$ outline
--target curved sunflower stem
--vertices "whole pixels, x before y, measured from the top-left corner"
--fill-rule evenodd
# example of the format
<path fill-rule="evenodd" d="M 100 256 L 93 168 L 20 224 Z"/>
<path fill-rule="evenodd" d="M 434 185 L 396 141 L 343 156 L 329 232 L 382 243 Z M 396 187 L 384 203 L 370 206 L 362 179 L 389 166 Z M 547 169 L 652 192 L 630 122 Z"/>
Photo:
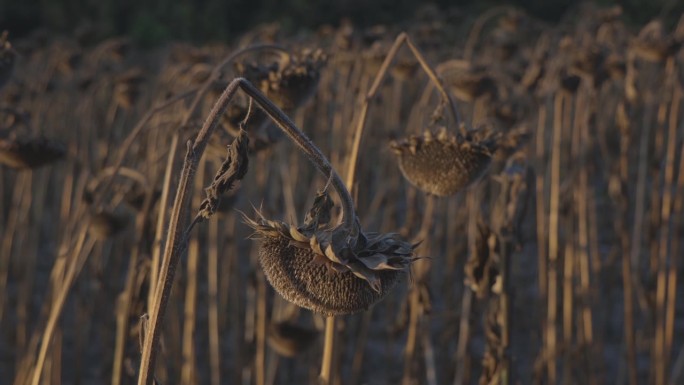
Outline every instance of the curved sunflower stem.
<path fill-rule="evenodd" d="M 356 218 L 351 197 L 344 184 L 327 159 L 320 151 L 294 124 L 287 116 L 245 78 L 235 78 L 226 88 L 215 104 L 194 141 L 188 141 L 186 155 L 182 168 L 175 198 L 169 221 L 167 237 L 157 283 L 150 311 L 149 326 L 145 335 L 138 381 L 138 385 L 147 385 L 152 383 L 154 378 L 153 371 L 158 351 L 158 344 L 161 333 L 161 325 L 173 284 L 176 268 L 183 250 L 187 232 L 183 230 L 183 225 L 187 222 L 188 212 L 193 183 L 198 164 L 205 150 L 209 140 L 226 110 L 229 103 L 239 88 L 256 101 L 288 136 L 307 156 L 321 173 L 330 178 L 331 183 L 340 197 L 342 202 L 344 231 L 353 236 L 357 233 Z"/>
<path fill-rule="evenodd" d="M 237 78 L 232 82 L 237 82 L 241 89 L 257 103 L 278 126 L 299 148 L 322 174 L 326 177 L 341 199 L 343 228 L 349 232 L 351 236 L 357 236 L 356 219 L 353 201 L 349 192 L 343 181 L 334 169 L 328 160 L 317 147 L 292 121 L 289 117 L 248 81 L 242 78 Z"/>
<path fill-rule="evenodd" d="M 364 126 L 366 122 L 370 101 L 376 94 L 387 74 L 389 68 L 402 45 L 406 44 L 440 94 L 444 103 L 447 104 L 458 128 L 462 121 L 454 100 L 444 87 L 442 82 L 436 72 L 410 38 L 406 32 L 403 32 L 398 35 L 383 62 L 370 88 L 364 97 L 363 104 L 360 111 L 351 151 L 347 181 L 353 180 L 355 171 L 357 158 Z M 353 187 L 350 183 L 346 183 L 349 188 Z"/>

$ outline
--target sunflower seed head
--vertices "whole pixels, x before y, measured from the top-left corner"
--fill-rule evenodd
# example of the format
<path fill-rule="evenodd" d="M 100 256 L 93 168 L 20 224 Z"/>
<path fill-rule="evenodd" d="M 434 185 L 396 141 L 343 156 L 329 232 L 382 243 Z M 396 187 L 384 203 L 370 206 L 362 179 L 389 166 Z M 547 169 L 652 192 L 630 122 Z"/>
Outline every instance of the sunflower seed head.
<path fill-rule="evenodd" d="M 0 163 L 15 169 L 30 169 L 40 167 L 52 163 L 65 157 L 66 153 L 65 147 L 60 143 L 41 137 L 29 138 L 14 138 L 0 139 Z"/>
<path fill-rule="evenodd" d="M 437 133 L 427 132 L 420 136 L 413 136 L 401 141 L 394 141 L 390 145 L 398 157 L 400 170 L 409 182 L 425 192 L 439 196 L 449 196 L 470 185 L 476 181 L 485 173 L 491 162 L 494 145 L 491 141 L 477 138 L 466 138 L 461 142 L 454 136 L 447 135 L 445 128 L 441 128 Z"/>
<path fill-rule="evenodd" d="M 340 228 L 327 226 L 332 206 L 326 192 L 319 194 L 303 226 L 296 228 L 283 222 L 266 220 L 257 210 L 257 219 L 244 218 L 246 224 L 255 230 L 255 237 L 261 240 L 260 262 L 267 278 L 276 291 L 287 300 L 301 307 L 326 315 L 338 315 L 355 313 L 364 310 L 388 294 L 416 258 L 413 251 L 415 246 L 403 241 L 397 234 L 365 234 L 358 229 L 356 235 Z"/>

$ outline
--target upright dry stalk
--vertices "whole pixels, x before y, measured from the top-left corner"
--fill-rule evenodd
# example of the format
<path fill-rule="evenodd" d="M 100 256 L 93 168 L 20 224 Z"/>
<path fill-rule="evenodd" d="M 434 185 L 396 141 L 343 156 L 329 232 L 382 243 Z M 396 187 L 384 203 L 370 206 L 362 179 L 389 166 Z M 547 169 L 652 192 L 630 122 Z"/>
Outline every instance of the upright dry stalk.
<path fill-rule="evenodd" d="M 682 264 L 680 249 L 681 240 L 675 236 L 672 241 L 671 252 L 671 259 L 668 274 L 668 298 L 666 308 L 666 339 L 669 343 L 668 352 L 672 349 L 671 343 L 674 337 L 677 285 L 677 270 Z M 679 167 L 679 171 L 676 182 L 674 193 L 672 234 L 680 234 L 684 229 L 682 217 L 684 217 L 684 143 L 682 143 L 679 154 L 680 158 Z M 670 383 L 675 384 L 678 376 L 681 376 L 682 370 L 684 363 L 684 349 L 680 349 L 679 355 L 672 368 L 670 379 Z M 679 95 L 682 92 L 680 88 L 676 88 Z"/>
<path fill-rule="evenodd" d="M 161 193 L 159 204 L 160 209 L 158 214 L 156 223 L 154 245 L 152 249 L 152 255 L 150 263 L 149 292 L 148 290 L 147 306 L 148 312 L 152 309 L 156 285 L 158 281 L 158 277 L 159 267 L 161 263 L 161 255 L 163 248 L 163 240 L 167 214 L 168 202 L 170 198 L 170 194 L 172 177 L 180 134 L 177 130 L 172 136 L 169 147 L 169 151 L 162 184 L 163 186 Z"/>
<path fill-rule="evenodd" d="M 87 236 L 84 224 L 78 236 L 78 241 L 72 250 L 70 250 L 71 255 L 64 278 L 54 298 L 47 323 L 43 331 L 43 335 L 39 352 L 34 369 L 31 385 L 39 385 L 44 364 L 47 357 L 48 350 L 62 310 L 66 301 L 68 293 L 93 247 L 95 242 L 93 238 Z"/>
<path fill-rule="evenodd" d="M 35 176 L 33 170 L 25 173 L 25 187 L 24 194 L 21 198 L 18 208 L 18 212 L 25 214 L 19 216 L 17 221 L 13 239 L 14 247 L 18 250 L 22 250 L 22 254 L 25 258 L 21 263 L 21 267 L 26 273 L 25 277 L 20 284 L 17 302 L 17 319 L 16 338 L 19 346 L 25 347 L 27 345 L 29 332 L 30 306 L 33 284 L 35 277 L 34 273 L 35 269 L 35 254 L 29 251 L 33 247 L 27 244 L 31 241 L 26 238 L 31 232 L 30 228 L 31 208 L 34 200 L 33 193 L 33 188 Z"/>
<path fill-rule="evenodd" d="M 208 324 L 209 349 L 210 385 L 217 385 L 221 384 L 220 345 L 219 312 L 218 282 L 219 266 L 218 261 L 219 233 L 218 229 L 219 225 L 219 220 L 209 221 L 208 225 L 207 278 Z M 229 280 L 229 276 L 223 276 L 222 279 Z"/>
<path fill-rule="evenodd" d="M 161 322 L 170 294 L 176 267 L 182 250 L 183 234 L 182 225 L 186 220 L 181 218 L 186 212 L 189 201 L 189 197 L 198 162 L 202 155 L 210 137 L 218 123 L 219 117 L 224 113 L 228 103 L 236 92 L 243 79 L 236 79 L 226 89 L 219 99 L 194 142 L 188 142 L 188 147 L 169 222 L 168 233 L 163 257 L 159 272 L 158 284 L 154 286 L 155 293 L 150 313 L 149 325 L 145 337 L 139 375 L 139 385 L 150 385 L 153 380 L 153 370 L 156 357 L 158 341 L 161 333 Z"/>
<path fill-rule="evenodd" d="M 584 363 L 590 385 L 596 384 L 596 379 L 593 372 L 593 354 L 594 350 L 593 341 L 593 318 L 590 298 L 591 290 L 591 277 L 589 257 L 589 218 L 588 214 L 591 191 L 589 187 L 587 156 L 591 141 L 589 134 L 589 115 L 585 110 L 588 106 L 584 104 L 576 109 L 582 113 L 579 124 L 577 143 L 578 153 L 577 152 L 579 170 L 578 179 L 574 193 L 577 209 L 577 250 L 580 282 L 579 295 L 581 299 L 581 335 L 582 347 L 586 352 Z M 586 102 L 589 98 L 583 98 Z"/>
<path fill-rule="evenodd" d="M 195 346 L 195 333 L 197 313 L 197 299 L 198 273 L 200 254 L 200 242 L 197 234 L 189 238 L 188 245 L 188 249 L 186 273 L 186 285 L 183 318 L 182 353 L 181 384 L 189 385 L 197 383 L 196 359 Z M 204 180 L 207 160 L 206 162 L 206 157 L 200 160 L 197 171 L 199 175 L 195 183 L 195 191 L 193 199 L 193 206 L 198 208 L 203 199 L 201 194 L 204 188 L 203 184 Z"/>
<path fill-rule="evenodd" d="M 0 245 L 0 293 L 6 293 L 6 288 L 10 265 L 10 258 L 12 254 L 13 244 L 15 240 L 15 235 L 18 230 L 19 223 L 21 215 L 27 215 L 27 212 L 23 211 L 24 207 L 21 203 L 29 193 L 27 193 L 28 187 L 30 187 L 31 173 L 20 173 L 14 186 L 11 200 L 11 204 L 8 216 L 7 216 L 3 233 L 2 242 Z M 3 320 L 6 296 L 0 294 L 0 322 Z"/>
<path fill-rule="evenodd" d="M 546 129 L 546 105 L 540 105 L 538 113 L 538 118 L 537 127 L 535 135 L 536 140 L 535 153 L 537 162 L 536 167 L 536 216 L 538 267 L 538 284 L 541 302 L 545 302 L 547 296 L 548 280 L 547 276 L 548 272 L 547 263 L 547 245 L 543 240 L 547 239 L 548 229 L 547 225 L 546 204 L 546 191 L 545 187 L 546 181 L 546 141 L 545 137 Z"/>
<path fill-rule="evenodd" d="M 135 286 L 139 273 L 138 264 L 142 248 L 141 245 L 145 231 L 146 221 L 149 214 L 152 202 L 152 191 L 148 191 L 146 195 L 142 210 L 138 214 L 136 218 L 134 246 L 129 259 L 129 265 L 123 291 L 118 295 L 116 310 L 116 332 L 112 373 L 112 385 L 120 385 L 122 381 L 126 345 L 129 335 L 129 315 L 132 301 L 134 300 L 134 292 Z"/>
<path fill-rule="evenodd" d="M 620 239 L 623 295 L 624 340 L 626 353 L 626 365 L 628 372 L 628 380 L 630 385 L 636 385 L 637 381 L 635 340 L 634 331 L 634 298 L 631 247 L 634 247 L 628 231 L 628 212 L 630 205 L 627 188 L 630 170 L 629 158 L 630 146 L 633 136 L 633 129 L 631 129 L 625 105 L 621 104 L 617 111 L 616 124 L 620 130 L 620 140 L 619 173 L 616 188 L 611 191 L 611 195 L 622 215 L 616 218 L 615 227 Z M 639 188 L 637 184 L 637 199 L 639 195 Z M 641 148 L 646 145 L 641 141 Z"/>
<path fill-rule="evenodd" d="M 558 276 L 560 244 L 559 222 L 560 198 L 562 129 L 565 103 L 565 93 L 561 91 L 556 93 L 554 101 L 554 110 L 553 131 L 551 151 L 550 176 L 548 235 L 548 289 L 545 343 L 545 354 L 548 382 L 556 384 L 557 372 L 556 358 L 557 350 L 557 338 Z"/>
<path fill-rule="evenodd" d="M 429 332 L 425 326 L 426 321 L 425 312 L 424 295 L 426 283 L 431 265 L 430 260 L 423 260 L 416 263 L 412 272 L 414 281 L 409 293 L 409 327 L 406 345 L 404 351 L 404 371 L 402 380 L 403 384 L 411 384 L 415 379 L 415 368 L 418 361 L 416 358 L 416 351 L 422 334 L 428 334 L 421 337 L 429 340 Z M 417 240 L 428 239 L 430 235 L 434 215 L 435 201 L 436 197 L 427 196 L 421 226 L 417 236 Z M 430 246 L 428 241 L 422 247 L 422 252 L 426 255 L 430 255 Z"/>
<path fill-rule="evenodd" d="M 470 322 L 473 292 L 470 288 L 464 285 L 459 326 L 458 342 L 455 357 L 455 370 L 454 385 L 462 385 L 468 383 L 470 379 L 469 364 L 468 350 L 470 335 Z M 467 190 L 466 197 L 466 205 L 468 212 L 467 234 L 468 240 L 468 252 L 471 256 L 477 254 L 477 246 L 476 246 L 478 234 L 477 222 L 479 211 L 479 200 L 475 189 Z"/>
<path fill-rule="evenodd" d="M 256 328 L 256 336 L 255 343 L 256 347 L 255 358 L 255 385 L 265 385 L 266 365 L 266 341 L 267 315 L 266 280 L 263 275 L 258 275 L 255 282 L 256 286 L 256 320 L 255 324 Z"/>
<path fill-rule="evenodd" d="M 672 214 L 674 179 L 677 136 L 677 131 L 679 124 L 677 120 L 681 99 L 681 90 L 675 86 L 671 103 L 667 139 L 666 151 L 664 160 L 665 168 L 662 192 L 662 203 L 661 208 L 659 250 L 657 271 L 655 349 L 654 353 L 656 366 L 655 375 L 655 385 L 665 385 L 667 380 L 667 374 L 671 352 L 673 334 L 672 329 L 673 325 L 668 323 L 668 310 L 665 305 L 674 306 L 674 303 L 666 305 L 670 275 L 668 271 L 668 261 L 671 249 L 670 244 L 672 225 L 671 218 Z M 669 258 L 674 259 L 674 254 Z"/>
<path fill-rule="evenodd" d="M 631 238 L 630 261 L 629 260 L 631 273 L 629 277 L 623 277 L 627 284 L 631 285 L 630 291 L 633 290 L 634 282 L 637 278 L 632 269 L 639 266 L 646 210 L 646 197 L 647 177 L 649 157 L 649 145 L 650 133 L 652 128 L 653 106 L 647 103 L 647 108 L 643 118 L 643 124 L 640 131 L 636 188 L 634 207 L 633 222 Z M 626 343 L 626 347 L 629 349 L 627 353 L 627 365 L 630 377 L 630 385 L 635 385 L 637 380 L 636 355 L 636 347 L 633 334 L 635 334 L 634 323 L 628 323 L 626 318 L 625 323 L 625 333 L 629 333 L 632 340 L 632 344 Z M 633 304 L 628 307 L 633 311 Z M 630 330 L 627 330 L 628 326 L 632 326 Z M 625 294 L 625 302 L 628 298 Z M 627 312 L 627 303 L 625 307 Z M 629 317 L 633 317 L 632 313 Z"/>

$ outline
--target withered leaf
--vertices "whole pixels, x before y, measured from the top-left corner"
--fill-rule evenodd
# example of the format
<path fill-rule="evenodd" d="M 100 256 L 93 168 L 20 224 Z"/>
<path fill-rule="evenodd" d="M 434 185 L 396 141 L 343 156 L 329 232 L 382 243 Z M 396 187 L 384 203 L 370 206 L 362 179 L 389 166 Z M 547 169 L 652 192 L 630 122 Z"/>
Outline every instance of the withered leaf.
<path fill-rule="evenodd" d="M 249 140 L 246 131 L 241 130 L 240 133 L 228 147 L 228 153 L 226 159 L 217 172 L 210 186 L 205 189 L 207 196 L 200 206 L 198 217 L 207 218 L 211 217 L 217 210 L 221 199 L 221 195 L 231 190 L 236 182 L 242 180 L 246 173 L 248 168 L 248 150 Z"/>

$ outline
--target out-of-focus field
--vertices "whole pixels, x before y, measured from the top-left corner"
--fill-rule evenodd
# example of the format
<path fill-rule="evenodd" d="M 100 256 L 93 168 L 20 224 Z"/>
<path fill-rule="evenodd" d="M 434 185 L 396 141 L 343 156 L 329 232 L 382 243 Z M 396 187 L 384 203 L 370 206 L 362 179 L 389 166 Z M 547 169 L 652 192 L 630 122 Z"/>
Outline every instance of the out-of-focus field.
<path fill-rule="evenodd" d="M 425 8 L 405 30 L 434 67 L 455 99 L 466 128 L 498 131 L 518 141 L 511 152 L 498 152 L 487 174 L 478 183 L 448 198 L 430 198 L 403 179 L 389 143 L 428 129 L 439 96 L 407 47 L 403 47 L 370 107 L 352 193 L 362 225 L 368 231 L 399 232 L 411 241 L 422 241 L 411 278 L 367 312 L 339 318 L 333 384 L 684 384 L 684 114 L 682 108 L 684 77 L 684 21 L 670 29 L 655 21 L 638 28 L 626 27 L 618 10 L 589 7 L 576 12 L 557 25 L 546 25 L 514 9 L 497 8 L 477 17 Z M 18 54 L 14 73 L 0 93 L 0 141 L 44 137 L 66 157 L 39 168 L 19 170 L 0 164 L 0 384 L 131 384 L 137 381 L 143 313 L 147 311 L 186 141 L 193 138 L 224 87 L 236 76 L 232 63 L 223 68 L 194 116 L 186 117 L 194 95 L 222 60 L 239 48 L 258 43 L 280 44 L 292 51 L 321 48 L 328 56 L 314 97 L 290 115 L 342 174 L 347 168 L 356 122 L 366 95 L 394 38 L 403 30 L 396 26 L 323 28 L 309 35 L 283 36 L 274 25 L 259 26 L 229 46 L 176 44 L 143 50 L 120 38 L 82 49 L 74 40 L 37 35 L 10 41 Z M 251 216 L 256 206 L 270 218 L 299 224 L 325 181 L 288 140 L 254 145 L 247 176 L 219 214 L 195 227 L 178 270 L 163 326 L 162 345 L 155 372 L 160 384 L 316 384 L 323 342 L 323 318 L 289 304 L 272 291 L 259 268 L 256 247 L 238 212 Z M 197 209 L 232 137 L 228 129 L 216 133 L 199 167 L 192 212 Z M 268 61 L 269 55 L 249 54 L 239 60 Z M 169 169 L 171 198 L 162 194 Z M 152 109 L 175 97 L 179 99 L 157 112 Z M 450 131 L 457 132 L 453 119 L 446 119 Z"/>

